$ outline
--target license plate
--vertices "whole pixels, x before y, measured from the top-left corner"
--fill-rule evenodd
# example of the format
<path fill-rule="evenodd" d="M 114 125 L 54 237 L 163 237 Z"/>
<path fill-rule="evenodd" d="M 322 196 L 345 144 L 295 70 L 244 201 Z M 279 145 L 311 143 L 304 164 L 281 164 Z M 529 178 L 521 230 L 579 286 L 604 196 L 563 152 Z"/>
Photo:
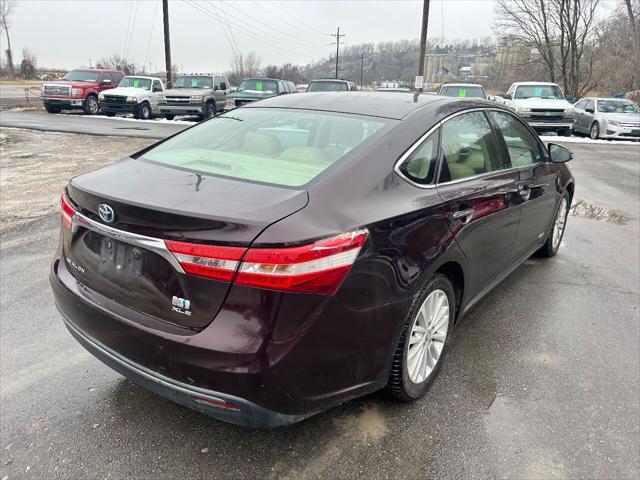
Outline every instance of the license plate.
<path fill-rule="evenodd" d="M 102 237 L 100 241 L 98 273 L 110 279 L 126 284 L 132 282 L 142 275 L 143 257 L 143 251 L 138 248 L 112 239 L 107 237 Z"/>

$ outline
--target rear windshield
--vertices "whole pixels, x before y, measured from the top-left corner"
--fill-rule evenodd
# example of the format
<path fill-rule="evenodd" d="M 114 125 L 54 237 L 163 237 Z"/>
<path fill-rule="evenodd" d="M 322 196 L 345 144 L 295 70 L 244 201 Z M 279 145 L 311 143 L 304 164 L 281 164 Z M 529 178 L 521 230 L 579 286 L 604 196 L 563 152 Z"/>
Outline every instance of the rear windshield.
<path fill-rule="evenodd" d="M 309 92 L 325 92 L 346 91 L 348 90 L 348 86 L 346 82 L 312 82 L 309 86 L 307 90 Z"/>
<path fill-rule="evenodd" d="M 443 86 L 439 94 L 444 96 L 455 97 L 463 97 L 482 98 L 486 98 L 483 88 L 475 86 Z"/>
<path fill-rule="evenodd" d="M 142 78 L 132 77 L 124 77 L 119 83 L 118 87 L 126 87 L 139 88 L 149 90 L 151 89 L 151 80 Z"/>
<path fill-rule="evenodd" d="M 200 173 L 217 175 L 284 186 L 295 187 L 307 184 L 324 171 L 356 148 L 369 142 L 396 121 L 384 119 L 323 113 L 298 110 L 247 108 L 232 111 L 202 123 L 166 141 L 147 152 L 140 158 L 170 166 Z"/>
<path fill-rule="evenodd" d="M 61 78 L 65 80 L 80 82 L 97 82 L 100 74 L 100 72 L 90 71 L 70 71 Z"/>
<path fill-rule="evenodd" d="M 241 82 L 237 89 L 237 92 L 258 93 L 277 93 L 278 91 L 277 83 L 275 80 L 255 79 L 246 79 Z"/>
<path fill-rule="evenodd" d="M 184 88 L 205 89 L 209 89 L 213 88 L 212 78 L 205 76 L 181 76 L 176 79 L 173 88 Z"/>

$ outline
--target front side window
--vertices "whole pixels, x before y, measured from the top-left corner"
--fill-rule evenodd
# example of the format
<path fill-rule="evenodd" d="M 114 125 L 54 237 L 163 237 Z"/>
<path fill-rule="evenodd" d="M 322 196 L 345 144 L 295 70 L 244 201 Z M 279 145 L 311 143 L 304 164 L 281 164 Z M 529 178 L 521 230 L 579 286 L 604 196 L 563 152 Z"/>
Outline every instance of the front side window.
<path fill-rule="evenodd" d="M 248 108 L 233 111 L 197 125 L 145 152 L 141 159 L 160 163 L 164 165 L 198 173 L 224 176 L 239 179 L 293 187 L 305 185 L 355 149 L 368 143 L 397 121 L 377 118 L 331 114 L 298 110 Z"/>
<path fill-rule="evenodd" d="M 585 110 L 589 110 L 594 111 L 594 109 L 595 105 L 593 100 L 589 100 L 586 102 L 585 109 Z"/>
<path fill-rule="evenodd" d="M 153 83 L 153 92 L 159 92 L 163 91 L 160 81 L 156 80 L 154 80 Z"/>
<path fill-rule="evenodd" d="M 182 88 L 205 89 L 213 89 L 213 82 L 211 77 L 201 76 L 179 76 L 176 80 L 173 87 L 178 89 Z"/>
<path fill-rule="evenodd" d="M 491 114 L 502 135 L 508 151 L 512 167 L 520 167 L 543 161 L 539 143 L 527 128 L 518 120 L 511 115 L 506 113 L 492 111 Z"/>
<path fill-rule="evenodd" d="M 521 85 L 516 88 L 514 99 L 538 98 L 545 99 L 562 99 L 564 98 L 560 89 L 557 85 L 547 85 L 542 84 L 538 85 Z"/>
<path fill-rule="evenodd" d="M 214 87 L 217 89 L 219 89 L 221 84 L 220 77 L 216 76 L 214 78 Z"/>
<path fill-rule="evenodd" d="M 439 132 L 436 131 L 429 136 L 399 167 L 400 172 L 409 179 L 418 184 L 429 184 L 433 182 L 437 163 L 438 151 Z"/>
<path fill-rule="evenodd" d="M 575 104 L 575 108 L 577 109 L 584 110 L 585 106 L 586 106 L 587 100 L 581 100 Z"/>
<path fill-rule="evenodd" d="M 454 181 L 498 170 L 502 168 L 499 152 L 494 134 L 486 117 L 483 112 L 471 112 L 454 117 L 442 124 L 441 131 L 442 166 L 438 182 Z"/>
<path fill-rule="evenodd" d="M 151 90 L 151 80 L 149 79 L 128 76 L 123 78 L 117 87 L 128 88 L 138 88 L 147 90 Z"/>

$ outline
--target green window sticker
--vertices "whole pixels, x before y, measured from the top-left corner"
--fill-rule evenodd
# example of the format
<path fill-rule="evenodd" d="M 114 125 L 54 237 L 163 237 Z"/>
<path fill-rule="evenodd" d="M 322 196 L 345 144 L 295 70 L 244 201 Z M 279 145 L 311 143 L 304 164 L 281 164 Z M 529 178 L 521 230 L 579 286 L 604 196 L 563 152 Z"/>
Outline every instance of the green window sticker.
<path fill-rule="evenodd" d="M 133 82 L 133 86 L 134 88 L 138 88 L 139 86 L 139 79 L 134 79 Z"/>
<path fill-rule="evenodd" d="M 458 97 L 466 97 L 467 94 L 467 90 L 463 88 L 458 90 Z"/>
<path fill-rule="evenodd" d="M 263 83 L 261 82 L 256 82 L 256 90 L 262 91 L 263 89 Z"/>
<path fill-rule="evenodd" d="M 191 87 L 193 88 L 197 88 L 198 86 L 198 79 L 191 79 Z"/>
<path fill-rule="evenodd" d="M 542 95 L 542 87 L 535 87 L 535 91 L 534 95 L 537 97 L 541 97 Z"/>

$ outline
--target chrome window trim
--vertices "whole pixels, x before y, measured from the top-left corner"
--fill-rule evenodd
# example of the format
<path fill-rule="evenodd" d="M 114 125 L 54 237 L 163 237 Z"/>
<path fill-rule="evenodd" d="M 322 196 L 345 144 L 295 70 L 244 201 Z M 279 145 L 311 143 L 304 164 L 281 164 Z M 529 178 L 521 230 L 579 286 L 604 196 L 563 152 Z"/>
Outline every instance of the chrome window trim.
<path fill-rule="evenodd" d="M 185 273 L 177 258 L 168 250 L 163 240 L 156 238 L 123 231 L 100 223 L 89 218 L 76 211 L 71 219 L 72 225 L 72 231 L 75 232 L 78 226 L 125 243 L 143 248 L 151 251 L 159 255 L 169 262 L 179 273 Z"/>
<path fill-rule="evenodd" d="M 428 138 L 431 135 L 445 123 L 450 120 L 460 115 L 468 113 L 494 111 L 509 114 L 526 127 L 531 130 L 530 126 L 524 122 L 513 112 L 502 108 L 488 107 L 484 108 L 475 108 L 458 111 L 441 120 L 416 141 L 409 148 L 396 162 L 394 166 L 394 172 L 405 181 L 413 186 L 423 189 L 433 189 L 439 186 L 444 186 L 463 182 L 501 173 L 506 173 L 527 168 L 534 164 L 497 170 L 449 181 L 426 184 L 422 184 L 415 182 L 406 176 L 401 172 L 400 167 L 408 157 L 422 145 Z M 537 137 L 544 150 L 544 143 Z M 538 162 L 542 164 L 547 162 Z"/>

